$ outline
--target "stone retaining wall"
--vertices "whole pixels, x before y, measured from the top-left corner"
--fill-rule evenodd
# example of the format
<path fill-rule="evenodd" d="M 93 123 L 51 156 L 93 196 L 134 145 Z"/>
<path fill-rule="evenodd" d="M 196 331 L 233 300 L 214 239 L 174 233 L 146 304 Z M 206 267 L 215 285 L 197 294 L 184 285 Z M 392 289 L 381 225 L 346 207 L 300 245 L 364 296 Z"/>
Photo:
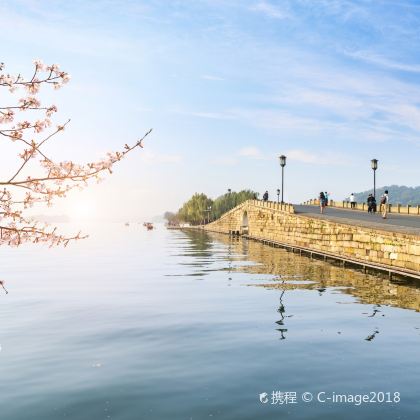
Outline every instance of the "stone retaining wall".
<path fill-rule="evenodd" d="M 266 203 L 256 200 L 249 200 L 229 212 L 216 221 L 206 225 L 203 229 L 224 233 L 234 232 L 248 234 L 255 238 L 275 241 L 323 252 L 336 254 L 348 258 L 369 263 L 377 263 L 397 269 L 413 271 L 420 273 L 420 236 L 369 228 L 356 225 L 341 223 L 294 214 L 293 206 L 274 203 Z"/>

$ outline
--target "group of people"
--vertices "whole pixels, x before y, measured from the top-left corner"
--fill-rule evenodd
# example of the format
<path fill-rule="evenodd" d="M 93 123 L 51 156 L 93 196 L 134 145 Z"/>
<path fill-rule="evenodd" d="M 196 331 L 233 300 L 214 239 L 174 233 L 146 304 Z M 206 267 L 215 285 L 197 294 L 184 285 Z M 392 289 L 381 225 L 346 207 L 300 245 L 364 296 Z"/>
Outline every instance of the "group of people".
<path fill-rule="evenodd" d="M 380 201 L 380 210 L 384 219 L 388 217 L 387 216 L 389 200 L 388 190 L 385 190 L 383 195 L 381 196 Z M 369 194 L 368 198 L 367 199 L 368 213 L 369 213 L 373 214 L 377 212 L 377 204 L 376 199 L 373 194 Z M 350 204 L 352 209 L 356 208 L 356 200 L 354 194 L 355 193 L 351 193 L 350 198 Z"/>
<path fill-rule="evenodd" d="M 387 218 L 389 199 L 388 190 L 385 190 L 380 200 L 380 210 L 384 219 Z M 319 197 L 320 213 L 323 214 L 325 208 L 329 203 L 329 196 L 328 192 L 320 191 Z M 377 205 L 376 200 L 373 194 L 369 194 L 367 201 L 368 209 L 368 213 L 376 213 L 377 209 Z M 351 193 L 350 198 L 350 204 L 352 209 L 356 209 L 356 201 L 354 193 Z M 268 201 L 269 195 L 267 190 L 263 195 L 263 201 Z"/>

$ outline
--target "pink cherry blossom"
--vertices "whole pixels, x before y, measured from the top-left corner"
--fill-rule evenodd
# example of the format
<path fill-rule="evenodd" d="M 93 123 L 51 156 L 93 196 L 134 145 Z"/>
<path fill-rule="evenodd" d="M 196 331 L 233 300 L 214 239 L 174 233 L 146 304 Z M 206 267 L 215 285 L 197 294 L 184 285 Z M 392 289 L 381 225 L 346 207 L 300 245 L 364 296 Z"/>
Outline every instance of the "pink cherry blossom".
<path fill-rule="evenodd" d="M 100 183 L 103 173 L 112 173 L 113 165 L 135 149 L 143 147 L 142 140 L 151 133 L 150 129 L 142 138 L 132 145 L 125 144 L 122 151 L 109 152 L 105 158 L 95 162 L 80 164 L 70 161 L 55 162 L 44 150 L 44 144 L 66 128 L 69 122 L 59 123 L 52 129 L 51 117 L 58 112 L 56 105 L 42 106 L 39 97 L 42 87 L 50 85 L 55 89 L 60 88 L 70 80 L 70 76 L 55 64 L 47 66 L 40 60 L 35 60 L 32 78 L 26 79 L 19 75 L 15 76 L 4 72 L 4 64 L 0 62 L 0 87 L 13 92 L 21 89 L 28 92 L 30 96 L 23 96 L 14 104 L 0 105 L 0 138 L 8 139 L 21 147 L 15 171 L 7 178 L 0 181 L 0 244 L 7 244 L 11 246 L 18 246 L 25 242 L 46 243 L 52 246 L 62 244 L 66 246 L 70 241 L 85 238 L 80 233 L 70 236 L 61 235 L 56 229 L 31 219 L 25 211 L 33 206 L 44 204 L 51 207 L 56 199 L 65 197 L 68 192 L 76 188 L 83 189 L 92 179 Z M 20 113 L 29 110 L 40 115 L 31 119 L 19 119 Z M 38 167 L 31 172 L 29 162 L 37 163 Z"/>

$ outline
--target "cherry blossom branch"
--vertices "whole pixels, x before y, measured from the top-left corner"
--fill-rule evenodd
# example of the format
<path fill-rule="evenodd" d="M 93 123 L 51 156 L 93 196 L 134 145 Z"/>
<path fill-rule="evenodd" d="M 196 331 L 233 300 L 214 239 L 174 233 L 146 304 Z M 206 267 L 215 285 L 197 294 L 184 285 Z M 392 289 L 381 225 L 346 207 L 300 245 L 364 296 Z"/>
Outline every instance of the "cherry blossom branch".
<path fill-rule="evenodd" d="M 2 280 L 0 280 L 0 285 L 4 290 L 7 295 L 8 293 L 8 292 L 4 285 L 4 281 Z"/>
<path fill-rule="evenodd" d="M 70 80 L 70 76 L 55 64 L 47 66 L 37 59 L 34 63 L 35 67 L 31 79 L 26 79 L 20 75 L 14 76 L 3 72 L 5 63 L 0 63 L 0 88 L 6 88 L 12 94 L 22 88 L 30 95 L 19 99 L 16 104 L 8 106 L 0 106 L 0 137 L 20 145 L 23 149 L 19 154 L 20 162 L 8 180 L 0 181 L 0 185 L 4 189 L 0 193 L 0 244 L 17 246 L 25 242 L 45 242 L 54 245 L 62 244 L 67 245 L 70 241 L 85 238 L 80 233 L 74 236 L 66 237 L 57 233 L 56 228 L 51 229 L 32 220 L 26 214 L 27 209 L 41 203 L 51 205 L 54 198 L 64 197 L 72 189 L 85 187 L 90 179 L 101 180 L 100 175 L 105 172 L 112 173 L 112 167 L 134 149 L 142 148 L 144 139 L 150 134 L 151 129 L 139 140 L 132 145 L 125 144 L 122 150 L 110 153 L 104 159 L 86 164 L 78 164 L 70 161 L 56 162 L 45 154 L 42 149 L 45 144 L 60 132 L 69 124 L 70 120 L 58 126 L 53 130 L 45 134 L 52 124 L 51 117 L 58 111 L 55 105 L 43 106 L 38 96 L 43 85 L 51 85 L 57 90 Z M 30 110 L 31 115 L 42 113 L 44 117 L 31 120 L 16 121 L 19 114 Z M 30 162 L 39 164 L 36 177 L 29 172 Z M 45 175 L 37 174 L 40 169 Z"/>

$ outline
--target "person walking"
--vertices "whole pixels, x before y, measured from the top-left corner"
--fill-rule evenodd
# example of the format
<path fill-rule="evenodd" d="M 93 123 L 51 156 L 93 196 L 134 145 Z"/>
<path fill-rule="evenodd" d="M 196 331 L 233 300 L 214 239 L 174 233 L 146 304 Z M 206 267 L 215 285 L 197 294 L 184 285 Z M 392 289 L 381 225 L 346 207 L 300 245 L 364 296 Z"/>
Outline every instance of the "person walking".
<path fill-rule="evenodd" d="M 388 190 L 385 190 L 384 194 L 381 196 L 381 200 L 380 202 L 381 206 L 382 218 L 385 219 L 387 218 L 387 212 L 388 208 L 389 200 Z"/>
<path fill-rule="evenodd" d="M 328 206 L 329 202 L 329 196 L 328 192 L 326 192 L 324 193 L 325 201 L 325 206 Z"/>
<path fill-rule="evenodd" d="M 371 194 L 370 193 L 367 199 L 368 211 L 368 213 L 376 213 L 376 208 L 377 206 L 376 201 L 373 195 Z"/>
<path fill-rule="evenodd" d="M 266 191 L 263 196 L 263 201 L 268 201 L 269 195 L 268 196 L 268 191 Z"/>
<path fill-rule="evenodd" d="M 324 212 L 324 211 L 326 204 L 326 198 L 324 192 L 321 191 L 319 195 L 319 197 L 320 213 L 323 214 Z"/>
<path fill-rule="evenodd" d="M 350 198 L 350 202 L 352 210 L 353 209 L 355 208 L 356 204 L 354 193 L 351 193 Z"/>

